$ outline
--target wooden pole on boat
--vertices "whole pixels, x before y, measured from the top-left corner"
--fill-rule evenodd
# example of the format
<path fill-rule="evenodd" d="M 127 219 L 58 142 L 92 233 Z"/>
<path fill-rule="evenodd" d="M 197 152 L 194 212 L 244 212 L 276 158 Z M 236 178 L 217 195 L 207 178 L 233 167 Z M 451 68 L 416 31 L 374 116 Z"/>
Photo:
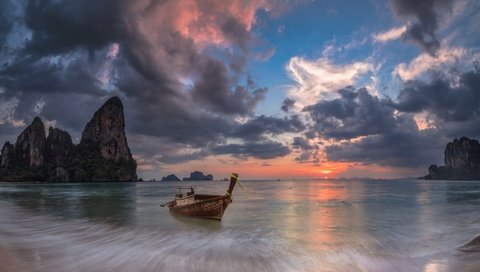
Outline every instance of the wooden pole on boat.
<path fill-rule="evenodd" d="M 232 173 L 231 175 L 229 188 L 228 188 L 227 192 L 227 196 L 230 200 L 231 203 L 232 201 L 232 193 L 239 176 L 237 173 Z"/>

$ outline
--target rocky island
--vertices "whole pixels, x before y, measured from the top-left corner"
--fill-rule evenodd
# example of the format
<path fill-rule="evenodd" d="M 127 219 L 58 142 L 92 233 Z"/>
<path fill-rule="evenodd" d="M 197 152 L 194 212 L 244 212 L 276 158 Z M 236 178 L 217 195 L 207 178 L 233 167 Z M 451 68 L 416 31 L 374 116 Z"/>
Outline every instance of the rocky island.
<path fill-rule="evenodd" d="M 428 169 L 429 173 L 425 178 L 431 180 L 480 180 L 480 145 L 478 141 L 474 139 L 470 139 L 466 137 L 462 137 L 459 139 L 455 139 L 447 144 L 444 153 L 444 166 L 431 165 Z"/>
<path fill-rule="evenodd" d="M 182 181 L 174 174 L 169 174 L 171 175 L 167 175 L 167 176 L 162 178 L 161 181 Z"/>
<path fill-rule="evenodd" d="M 193 171 L 195 172 L 191 172 L 190 177 L 185 177 L 184 176 L 183 181 L 199 181 L 208 180 L 212 181 L 213 179 L 213 175 L 209 174 L 208 175 L 204 175 L 204 173 L 199 171 Z"/>
<path fill-rule="evenodd" d="M 80 143 L 76 145 L 72 143 L 72 139 L 69 133 L 63 130 L 50 127 L 46 137 L 45 127 L 40 117 L 35 117 L 33 121 L 18 137 L 15 143 L 6 142 L 1 150 L 0 159 L 0 182 L 36 181 L 42 182 L 93 181 L 137 181 L 136 169 L 137 165 L 129 149 L 125 132 L 125 125 L 122 101 L 117 97 L 113 97 L 108 100 L 97 110 L 92 118 L 84 128 Z"/>

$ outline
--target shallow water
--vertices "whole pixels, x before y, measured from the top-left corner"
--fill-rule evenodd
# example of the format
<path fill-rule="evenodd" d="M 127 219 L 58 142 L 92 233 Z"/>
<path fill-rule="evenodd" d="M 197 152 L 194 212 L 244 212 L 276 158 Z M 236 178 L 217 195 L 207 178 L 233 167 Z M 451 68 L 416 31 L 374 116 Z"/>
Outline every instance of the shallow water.
<path fill-rule="evenodd" d="M 224 193 L 228 186 L 227 182 L 52 184 L 0 184 L 0 262 L 15 259 L 15 263 L 0 269 L 0 271 L 18 271 L 19 267 L 33 271 L 429 271 L 480 271 L 480 254 L 459 252 L 457 248 L 480 234 L 480 181 L 432 181 L 401 180 L 395 181 L 243 181 L 244 191 L 237 187 L 234 193 L 234 202 L 227 209 L 222 222 L 174 217 L 161 204 L 170 201 L 176 186 L 195 186 L 198 193 Z"/>

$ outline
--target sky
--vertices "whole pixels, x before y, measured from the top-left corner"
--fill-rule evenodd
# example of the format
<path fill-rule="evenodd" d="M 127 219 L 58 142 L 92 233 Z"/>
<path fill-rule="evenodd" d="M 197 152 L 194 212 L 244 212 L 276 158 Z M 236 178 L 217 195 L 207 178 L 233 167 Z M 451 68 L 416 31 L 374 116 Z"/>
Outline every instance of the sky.
<path fill-rule="evenodd" d="M 24 1 L 6 0 L 0 2 L 0 142 L 15 142 L 17 135 L 39 115 L 46 125 L 67 130 L 78 144 L 83 129 L 93 114 L 109 97 L 119 96 L 124 104 L 127 136 L 130 148 L 138 164 L 137 173 L 143 179 L 159 178 L 173 173 L 181 178 L 196 170 L 222 178 L 235 170 L 245 179 L 369 177 L 378 178 L 418 177 L 426 175 L 429 164 L 443 164 L 443 153 L 446 143 L 461 136 L 480 139 L 480 2 L 475 0 L 357 0 L 353 1 L 252 0 L 206 1 L 186 0 L 85 0 L 81 1 L 49 0 Z"/>

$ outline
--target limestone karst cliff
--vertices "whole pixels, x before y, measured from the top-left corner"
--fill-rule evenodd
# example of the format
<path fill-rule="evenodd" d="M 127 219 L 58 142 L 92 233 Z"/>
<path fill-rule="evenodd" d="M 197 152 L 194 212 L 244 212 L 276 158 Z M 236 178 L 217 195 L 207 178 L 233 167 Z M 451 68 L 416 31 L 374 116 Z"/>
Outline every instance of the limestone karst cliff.
<path fill-rule="evenodd" d="M 444 153 L 444 160 L 445 166 L 430 165 L 429 170 L 429 174 L 424 178 L 429 179 L 459 179 L 463 180 L 480 179 L 480 145 L 478 141 L 474 139 L 470 139 L 466 137 L 462 137 L 459 139 L 455 139 L 447 144 Z"/>
<path fill-rule="evenodd" d="M 117 97 L 112 97 L 96 112 L 83 131 L 80 144 L 76 145 L 72 143 L 72 139 L 69 133 L 57 128 L 49 128 L 48 136 L 46 136 L 44 124 L 38 116 L 33 121 L 19 136 L 15 144 L 5 142 L 0 155 L 0 181 L 6 182 L 11 181 L 130 181 L 137 180 L 136 169 L 136 163 L 129 149 L 125 132 L 125 125 L 122 101 Z"/>
<path fill-rule="evenodd" d="M 45 129 L 44 125 L 40 118 L 36 117 L 30 125 L 19 135 L 15 144 L 15 163 L 25 166 L 41 166 L 44 162 L 44 152 L 46 140 Z"/>

